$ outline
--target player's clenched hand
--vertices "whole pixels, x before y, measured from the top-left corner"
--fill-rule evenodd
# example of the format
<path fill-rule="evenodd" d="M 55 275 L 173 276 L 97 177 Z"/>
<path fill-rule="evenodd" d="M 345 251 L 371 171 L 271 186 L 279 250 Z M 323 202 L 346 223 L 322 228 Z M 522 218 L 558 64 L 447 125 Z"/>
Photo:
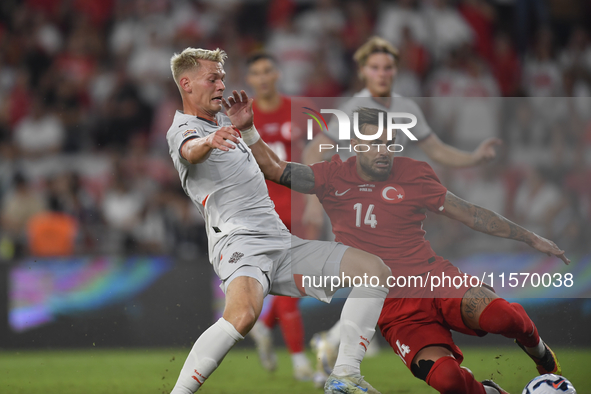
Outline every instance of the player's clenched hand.
<path fill-rule="evenodd" d="M 219 149 L 223 151 L 229 151 L 229 149 L 235 149 L 235 144 L 239 143 L 238 136 L 239 138 L 239 133 L 233 128 L 228 126 L 224 126 L 208 136 L 207 141 L 210 147 Z"/>
<path fill-rule="evenodd" d="M 252 127 L 254 117 L 252 107 L 253 99 L 249 98 L 243 89 L 239 94 L 235 89 L 226 101 L 226 99 L 222 99 L 222 103 L 226 111 L 226 113 L 234 125 L 240 130 L 246 130 Z"/>
<path fill-rule="evenodd" d="M 497 138 L 488 138 L 481 143 L 476 149 L 473 153 L 474 159 L 478 165 L 489 161 L 495 158 L 496 154 L 495 147 L 501 145 L 502 141 Z"/>
<path fill-rule="evenodd" d="M 565 255 L 565 251 L 560 249 L 555 243 L 549 240 L 534 234 L 533 239 L 529 242 L 530 246 L 543 253 L 545 253 L 549 256 L 556 256 L 561 259 L 564 263 L 568 265 L 570 261 Z"/>

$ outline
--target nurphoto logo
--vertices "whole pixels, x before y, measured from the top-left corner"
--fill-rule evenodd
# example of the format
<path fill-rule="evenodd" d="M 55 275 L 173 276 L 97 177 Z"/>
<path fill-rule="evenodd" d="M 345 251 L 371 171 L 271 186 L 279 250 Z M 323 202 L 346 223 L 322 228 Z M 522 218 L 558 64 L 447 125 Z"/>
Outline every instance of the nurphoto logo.
<path fill-rule="evenodd" d="M 415 141 L 419 140 L 409 130 L 417 124 L 417 117 L 411 113 L 399 112 L 387 112 L 385 121 L 382 113 L 379 114 L 377 131 L 373 134 L 364 134 L 359 131 L 359 116 L 357 112 L 353 112 L 353 127 L 351 127 L 351 121 L 349 116 L 343 111 L 335 109 L 320 109 L 320 113 L 312 108 L 306 107 L 302 107 L 311 112 L 303 112 L 313 119 L 308 119 L 307 126 L 307 140 L 313 140 L 313 120 L 317 123 L 320 129 L 328 131 L 328 125 L 322 114 L 326 113 L 335 115 L 337 119 L 338 129 L 338 141 L 350 141 L 352 137 L 351 130 L 354 134 L 354 138 L 365 141 L 371 141 L 380 137 L 384 129 L 384 122 L 386 128 L 388 141 L 393 140 L 393 130 L 399 130 L 405 134 L 410 140 Z M 371 150 L 370 146 L 377 146 L 379 150 L 382 146 L 390 152 L 402 152 L 403 146 L 399 144 L 358 144 L 355 146 L 336 146 L 337 151 L 344 150 L 359 152 L 365 152 Z M 324 150 L 335 149 L 334 144 L 320 144 L 320 151 Z M 405 119 L 410 122 L 401 123 L 400 119 Z M 398 119 L 396 123 L 394 119 Z"/>

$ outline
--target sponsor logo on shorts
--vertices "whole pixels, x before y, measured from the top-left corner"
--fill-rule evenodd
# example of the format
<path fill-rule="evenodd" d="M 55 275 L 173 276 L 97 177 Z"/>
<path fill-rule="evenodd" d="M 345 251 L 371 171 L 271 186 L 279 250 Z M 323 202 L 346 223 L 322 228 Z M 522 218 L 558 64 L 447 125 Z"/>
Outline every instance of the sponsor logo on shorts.
<path fill-rule="evenodd" d="M 239 252 L 234 252 L 230 259 L 229 259 L 228 263 L 232 264 L 238 262 L 244 255 L 243 253 Z"/>

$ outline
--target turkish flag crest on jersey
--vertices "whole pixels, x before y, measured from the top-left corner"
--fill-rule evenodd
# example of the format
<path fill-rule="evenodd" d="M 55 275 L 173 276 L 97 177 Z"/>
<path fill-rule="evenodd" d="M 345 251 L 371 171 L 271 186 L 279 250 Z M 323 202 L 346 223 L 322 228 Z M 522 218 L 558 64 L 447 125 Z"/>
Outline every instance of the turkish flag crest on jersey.
<path fill-rule="evenodd" d="M 396 184 L 392 184 L 386 186 L 382 189 L 381 196 L 384 201 L 388 203 L 395 204 L 400 202 L 404 200 L 405 194 L 404 189 L 400 186 Z"/>

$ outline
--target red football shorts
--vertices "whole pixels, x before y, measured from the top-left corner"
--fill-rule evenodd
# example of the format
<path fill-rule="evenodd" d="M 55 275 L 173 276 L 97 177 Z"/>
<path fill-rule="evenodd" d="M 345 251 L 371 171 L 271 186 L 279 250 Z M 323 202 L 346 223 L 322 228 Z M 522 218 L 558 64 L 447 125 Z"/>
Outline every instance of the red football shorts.
<path fill-rule="evenodd" d="M 458 288 L 453 286 L 436 289 L 433 293 L 427 288 L 424 294 L 431 298 L 386 298 L 378 323 L 381 333 L 409 369 L 416 354 L 422 349 L 429 346 L 439 345 L 448 348 L 460 363 L 463 359 L 463 355 L 452 339 L 451 330 L 474 336 L 485 336 L 485 332 L 468 328 L 464 323 L 461 314 L 461 304 L 462 298 L 469 288 L 462 286 Z M 429 273 L 435 275 L 443 273 L 448 276 L 465 276 L 448 261 L 444 260 Z"/>

